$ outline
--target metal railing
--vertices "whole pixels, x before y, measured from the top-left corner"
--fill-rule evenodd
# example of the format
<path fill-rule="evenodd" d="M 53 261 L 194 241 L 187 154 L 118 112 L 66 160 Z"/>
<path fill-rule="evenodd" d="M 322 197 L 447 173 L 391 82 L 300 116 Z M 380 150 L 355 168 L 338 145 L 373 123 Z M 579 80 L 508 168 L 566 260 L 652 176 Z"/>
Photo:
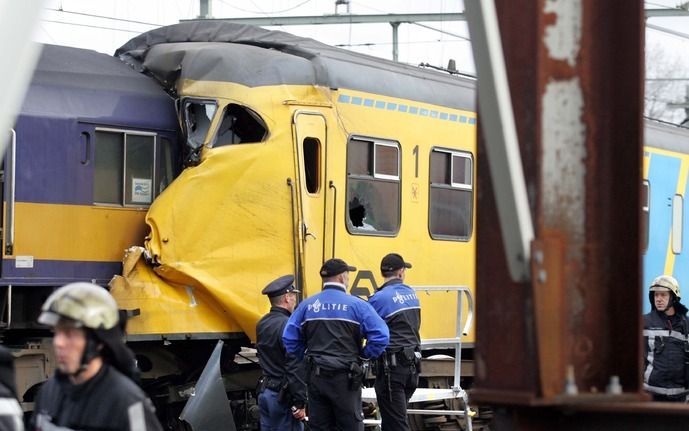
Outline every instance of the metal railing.
<path fill-rule="evenodd" d="M 416 286 L 412 288 L 417 292 L 425 292 L 429 295 L 433 292 L 457 292 L 457 310 L 456 333 L 455 337 L 426 339 L 421 340 L 421 350 L 426 350 L 441 347 L 449 347 L 454 349 L 454 361 L 453 384 L 450 389 L 418 388 L 412 396 L 410 403 L 432 400 L 461 399 L 464 405 L 464 410 L 440 410 L 418 409 L 408 409 L 407 414 L 464 416 L 466 423 L 466 430 L 472 431 L 472 418 L 477 413 L 469 408 L 467 393 L 460 387 L 462 338 L 467 336 L 472 326 L 474 303 L 470 289 L 465 286 Z M 362 392 L 362 399 L 366 401 L 375 401 L 375 395 L 374 388 L 364 388 Z M 379 425 L 381 421 L 377 419 L 368 419 L 363 422 L 367 424 Z M 464 301 L 465 297 L 467 308 L 466 322 L 462 325 L 464 318 Z"/>

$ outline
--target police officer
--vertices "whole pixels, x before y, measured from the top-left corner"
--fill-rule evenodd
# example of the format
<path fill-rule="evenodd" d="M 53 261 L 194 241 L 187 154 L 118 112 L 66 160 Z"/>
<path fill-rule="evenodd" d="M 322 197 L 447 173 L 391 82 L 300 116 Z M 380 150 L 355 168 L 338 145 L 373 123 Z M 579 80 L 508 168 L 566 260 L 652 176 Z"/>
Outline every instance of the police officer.
<path fill-rule="evenodd" d="M 151 402 L 133 380 L 136 367 L 133 353 L 123 344 L 123 325 L 120 325 L 118 308 L 114 298 L 102 287 L 82 282 L 65 285 L 51 294 L 43 305 L 38 321 L 53 328 L 54 332 L 53 342 L 56 370 L 55 374 L 43 384 L 35 401 L 34 415 L 31 422 L 34 430 L 80 430 L 157 431 L 163 429 L 156 418 Z"/>
<path fill-rule="evenodd" d="M 382 353 L 389 340 L 389 332 L 384 322 L 367 302 L 348 294 L 349 272 L 357 270 L 340 259 L 330 259 L 323 264 L 320 271 L 323 281 L 323 291 L 303 301 L 290 318 L 283 333 L 283 340 L 287 351 L 300 358 L 306 357 L 308 372 L 308 403 L 309 425 L 313 431 L 352 430 L 364 430 L 360 387 L 365 373 L 360 360 L 376 358 Z M 366 345 L 362 350 L 362 337 L 366 339 Z"/>
<path fill-rule="evenodd" d="M 419 332 L 421 320 L 419 300 L 414 290 L 404 283 L 406 270 L 413 266 L 404 260 L 399 254 L 391 253 L 382 258 L 380 269 L 385 282 L 374 295 L 369 298 L 369 302 L 380 316 L 386 321 L 390 332 L 390 342 L 384 353 L 378 360 L 376 366 L 376 379 L 375 383 L 376 397 L 381 415 L 383 431 L 402 431 L 410 429 L 407 419 L 407 404 L 417 387 L 420 359 L 420 337 Z"/>
<path fill-rule="evenodd" d="M 5 431 L 24 431 L 23 417 L 23 413 L 16 396 L 16 388 L 14 366 L 14 359 L 10 351 L 4 347 L 0 345 L 0 430 Z"/>
<path fill-rule="evenodd" d="M 261 431 L 300 431 L 304 429 L 301 420 L 305 417 L 306 391 L 304 362 L 286 353 L 282 340 L 282 334 L 289 317 L 296 307 L 298 290 L 294 286 L 294 276 L 286 275 L 273 281 L 263 289 L 262 294 L 267 295 L 271 304 L 270 312 L 259 321 L 256 328 L 258 357 L 263 374 L 258 397 Z"/>
<path fill-rule="evenodd" d="M 652 310 L 644 316 L 644 328 L 643 333 L 646 349 L 644 379 L 644 389 L 651 394 L 655 401 L 684 402 L 689 392 L 687 379 L 689 371 L 689 348 L 687 316 L 687 308 L 680 302 L 681 296 L 679 284 L 676 279 L 668 275 L 661 275 L 653 280 L 649 293 Z"/>

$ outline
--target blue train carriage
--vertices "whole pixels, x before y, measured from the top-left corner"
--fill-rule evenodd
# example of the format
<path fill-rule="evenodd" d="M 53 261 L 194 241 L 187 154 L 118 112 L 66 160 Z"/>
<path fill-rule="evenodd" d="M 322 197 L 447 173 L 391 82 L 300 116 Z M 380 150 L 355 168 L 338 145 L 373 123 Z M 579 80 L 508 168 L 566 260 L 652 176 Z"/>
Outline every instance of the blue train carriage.
<path fill-rule="evenodd" d="M 131 245 L 142 244 L 147 231 L 144 219 L 148 207 L 173 179 L 179 169 L 178 126 L 173 100 L 151 79 L 134 71 L 114 57 L 87 50 L 47 45 L 43 49 L 16 123 L 11 132 L 3 164 L 2 263 L 0 269 L 0 296 L 3 306 L 1 323 L 4 343 L 24 348 L 29 336 L 39 336 L 36 320 L 41 304 L 53 288 L 73 281 L 92 281 L 105 286 L 114 274 L 121 272 L 122 252 Z M 42 355 L 36 363 L 24 364 L 20 358 L 19 367 L 32 367 L 48 374 L 51 366 Z M 35 381 L 19 372 L 20 397 Z"/>
<path fill-rule="evenodd" d="M 139 36 L 118 50 L 117 55 L 135 68 L 154 76 L 163 86 L 176 93 L 188 151 L 187 168 L 152 205 L 146 219 L 152 230 L 144 248 L 127 256 L 123 275 L 113 280 L 111 291 L 122 308 L 138 312 L 128 323 L 128 339 L 151 348 L 146 352 L 139 350 L 141 363 L 148 364 L 146 376 L 162 376 L 167 371 L 156 365 L 163 354 L 152 349 L 194 344 L 176 351 L 198 351 L 211 340 L 222 338 L 229 344 L 254 340 L 256 322 L 270 307 L 260 290 L 275 277 L 294 272 L 306 297 L 321 291 L 321 281 L 318 270 L 324 260 L 337 255 L 359 269 L 352 277 L 351 292 L 366 299 L 380 283 L 380 258 L 395 250 L 415 265 L 407 275 L 411 285 L 475 286 L 474 186 L 476 155 L 475 87 L 474 81 L 354 53 L 281 32 L 222 22 L 187 23 L 161 28 Z M 456 335 L 457 292 L 422 295 L 422 338 L 448 338 Z M 473 342 L 473 330 L 466 341 Z"/>
<path fill-rule="evenodd" d="M 645 142 L 643 164 L 643 186 L 642 190 L 644 242 L 643 246 L 644 254 L 644 288 L 643 311 L 647 312 L 651 309 L 647 298 L 649 285 L 655 277 L 662 274 L 669 274 L 676 278 L 685 294 L 689 288 L 689 250 L 684 248 L 683 227 L 689 215 L 684 209 L 687 192 L 687 179 L 689 168 L 689 129 L 648 119 L 645 123 Z"/>

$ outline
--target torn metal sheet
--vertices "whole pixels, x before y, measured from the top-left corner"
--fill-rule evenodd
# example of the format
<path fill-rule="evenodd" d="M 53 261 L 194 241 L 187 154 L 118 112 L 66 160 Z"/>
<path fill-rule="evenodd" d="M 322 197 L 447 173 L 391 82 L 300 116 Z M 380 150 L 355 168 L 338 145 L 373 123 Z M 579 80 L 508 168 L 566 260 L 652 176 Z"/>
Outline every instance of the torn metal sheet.
<path fill-rule="evenodd" d="M 174 89 L 184 80 L 201 81 L 230 82 L 252 87 L 271 85 L 315 85 L 333 89 L 343 88 L 436 104 L 448 107 L 473 110 L 474 102 L 473 93 L 457 98 L 457 80 L 451 76 L 330 46 L 317 41 L 278 31 L 270 31 L 259 27 L 219 21 L 185 22 L 152 30 L 133 39 L 117 50 L 115 55 L 138 70 L 152 75 L 169 89 Z M 432 83 L 432 85 L 419 85 L 419 78 Z"/>
<path fill-rule="evenodd" d="M 226 394 L 220 370 L 220 364 L 223 342 L 219 340 L 214 350 L 179 418 L 185 421 L 191 425 L 194 431 L 215 431 L 219 430 L 236 431 L 236 427 L 234 421 L 229 401 Z"/>

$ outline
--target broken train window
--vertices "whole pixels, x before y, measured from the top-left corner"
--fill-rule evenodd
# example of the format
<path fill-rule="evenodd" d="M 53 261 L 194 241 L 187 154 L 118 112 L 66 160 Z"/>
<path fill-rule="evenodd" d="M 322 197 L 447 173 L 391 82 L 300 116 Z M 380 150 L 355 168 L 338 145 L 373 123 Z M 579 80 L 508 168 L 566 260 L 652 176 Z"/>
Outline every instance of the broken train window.
<path fill-rule="evenodd" d="M 349 232 L 355 234 L 364 234 L 389 236 L 397 234 L 400 224 L 400 151 L 398 142 L 363 138 L 353 138 L 349 141 L 347 156 L 347 227 Z"/>
<path fill-rule="evenodd" d="M 267 127 L 259 115 L 249 108 L 236 104 L 228 104 L 225 108 L 220 125 L 212 141 L 211 147 L 217 147 L 236 144 L 249 143 L 255 143 L 263 141 L 267 135 Z"/>
<path fill-rule="evenodd" d="M 217 102 L 213 100 L 202 100 L 185 98 L 183 104 L 184 109 L 183 113 L 184 117 L 183 119 L 184 131 L 187 141 L 187 147 L 192 150 L 197 150 L 201 148 L 209 131 L 213 118 L 217 109 Z"/>

